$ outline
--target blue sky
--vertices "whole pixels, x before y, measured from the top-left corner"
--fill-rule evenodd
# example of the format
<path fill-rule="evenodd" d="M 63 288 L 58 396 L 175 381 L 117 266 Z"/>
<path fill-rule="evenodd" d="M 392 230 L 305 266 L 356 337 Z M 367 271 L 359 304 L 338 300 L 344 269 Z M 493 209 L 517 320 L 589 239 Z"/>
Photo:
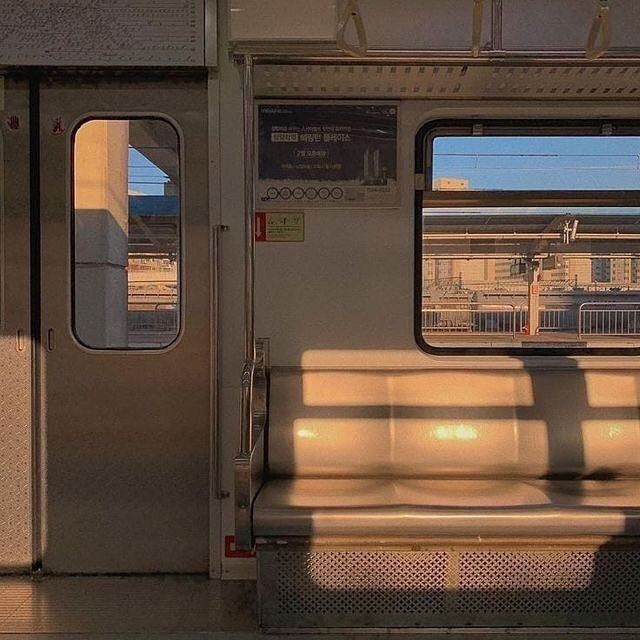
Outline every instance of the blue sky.
<path fill-rule="evenodd" d="M 136 193 L 142 195 L 163 195 L 164 191 L 164 185 L 167 180 L 166 174 L 133 147 L 129 147 L 129 190 L 130 194 Z"/>
<path fill-rule="evenodd" d="M 640 189 L 640 137 L 615 136 L 607 137 L 565 137 L 451 136 L 434 139 L 433 177 L 467 178 L 471 190 L 555 190 Z M 147 195 L 162 195 L 167 175 L 134 148 L 129 148 L 129 191 Z"/>
<path fill-rule="evenodd" d="M 436 138 L 434 142 L 433 177 L 468 178 L 470 190 L 596 190 L 601 189 L 622 190 L 631 189 L 640 190 L 640 137 L 614 136 L 591 136 L 569 137 L 450 136 Z"/>

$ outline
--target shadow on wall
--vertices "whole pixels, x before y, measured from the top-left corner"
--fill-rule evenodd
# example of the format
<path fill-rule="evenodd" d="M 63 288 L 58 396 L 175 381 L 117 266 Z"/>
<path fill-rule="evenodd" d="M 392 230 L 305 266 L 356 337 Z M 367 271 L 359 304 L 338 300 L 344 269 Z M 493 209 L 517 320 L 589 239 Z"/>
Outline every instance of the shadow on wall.
<path fill-rule="evenodd" d="M 280 576 L 264 593 L 264 626 L 479 626 L 544 625 L 611 626 L 640 624 L 640 550 L 636 546 L 640 500 L 637 388 L 616 391 L 616 375 L 600 372 L 595 383 L 568 358 L 561 371 L 495 372 L 478 373 L 442 371 L 273 371 L 270 428 L 270 477 L 282 480 L 277 506 L 291 518 L 282 524 L 281 536 L 374 536 L 378 543 L 366 547 L 363 541 L 337 543 L 331 551 L 293 545 L 278 549 L 265 547 L 260 556 L 262 575 Z M 500 388 L 515 389 L 516 404 L 508 403 Z M 391 536 L 401 540 L 388 547 L 380 543 Z M 270 499 L 269 485 L 258 500 Z M 623 406 L 613 406 L 618 396 Z"/>

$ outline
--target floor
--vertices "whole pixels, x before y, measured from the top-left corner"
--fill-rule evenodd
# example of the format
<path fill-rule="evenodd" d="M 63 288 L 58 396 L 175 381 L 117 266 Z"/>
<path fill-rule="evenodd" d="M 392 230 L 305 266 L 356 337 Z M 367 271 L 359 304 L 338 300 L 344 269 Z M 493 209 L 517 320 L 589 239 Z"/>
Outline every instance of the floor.
<path fill-rule="evenodd" d="M 59 640 L 63 638 L 73 640 L 275 640 L 280 637 L 289 640 L 321 638 L 325 640 L 335 640 L 347 637 L 344 633 L 301 635 L 262 635 L 257 628 L 255 584 L 251 581 L 219 581 L 193 576 L 150 576 L 146 577 L 52 577 L 37 581 L 29 578 L 0 578 L 0 640 Z M 583 633 L 577 630 L 549 635 L 534 630 L 512 629 L 505 633 L 469 629 L 461 631 L 446 630 L 417 636 L 414 632 L 401 633 L 402 640 L 423 638 L 494 640 L 498 637 L 525 640 L 546 640 L 571 639 L 608 640 L 615 637 L 611 632 Z M 389 633 L 372 631 L 365 635 L 368 640 L 389 638 Z M 633 630 L 626 630 L 615 636 L 627 639 L 639 637 Z M 349 638 L 364 637 L 360 634 Z"/>
<path fill-rule="evenodd" d="M 250 581 L 216 581 L 194 576 L 156 576 L 150 577 L 56 577 L 35 581 L 28 578 L 4 578 L 0 580 L 0 634 L 63 634 L 68 637 L 72 634 L 122 634 L 139 634 L 143 631 L 149 638 L 155 634 L 216 632 L 227 638 L 252 638 L 257 631 L 255 611 L 255 584 Z"/>

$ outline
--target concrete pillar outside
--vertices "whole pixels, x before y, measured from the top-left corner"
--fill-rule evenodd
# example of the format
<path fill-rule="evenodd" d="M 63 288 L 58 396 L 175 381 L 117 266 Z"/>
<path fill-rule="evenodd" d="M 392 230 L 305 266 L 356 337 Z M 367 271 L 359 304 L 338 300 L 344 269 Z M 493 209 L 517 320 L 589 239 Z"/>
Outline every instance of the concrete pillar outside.
<path fill-rule="evenodd" d="M 128 159 L 129 121 L 107 120 L 93 120 L 81 126 L 75 137 L 74 203 L 75 213 L 75 325 L 78 338 L 88 346 L 98 348 L 123 348 L 127 346 L 127 318 L 128 296 L 127 268 L 128 260 Z"/>

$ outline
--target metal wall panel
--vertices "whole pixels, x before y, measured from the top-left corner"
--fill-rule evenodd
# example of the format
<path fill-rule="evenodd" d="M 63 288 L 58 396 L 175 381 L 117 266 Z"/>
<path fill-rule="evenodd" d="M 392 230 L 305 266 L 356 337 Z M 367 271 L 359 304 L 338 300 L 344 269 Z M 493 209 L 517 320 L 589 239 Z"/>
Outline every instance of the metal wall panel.
<path fill-rule="evenodd" d="M 5 83 L 5 105 L 0 124 L 1 138 L 0 185 L 2 196 L 0 204 L 0 364 L 0 572 L 16 572 L 29 570 L 32 562 L 32 520 L 31 497 L 32 492 L 31 401 L 31 349 L 29 337 L 30 314 L 29 309 L 29 238 L 28 155 L 29 143 L 28 120 L 28 96 L 26 83 L 7 79 Z"/>
<path fill-rule="evenodd" d="M 524 99 L 553 101 L 564 100 L 636 100 L 640 90 L 640 65 L 617 65 L 611 63 L 515 65 L 450 64 L 289 64 L 269 64 L 256 66 L 255 95 L 264 98 L 305 98 L 416 99 L 464 100 L 473 99 Z"/>

